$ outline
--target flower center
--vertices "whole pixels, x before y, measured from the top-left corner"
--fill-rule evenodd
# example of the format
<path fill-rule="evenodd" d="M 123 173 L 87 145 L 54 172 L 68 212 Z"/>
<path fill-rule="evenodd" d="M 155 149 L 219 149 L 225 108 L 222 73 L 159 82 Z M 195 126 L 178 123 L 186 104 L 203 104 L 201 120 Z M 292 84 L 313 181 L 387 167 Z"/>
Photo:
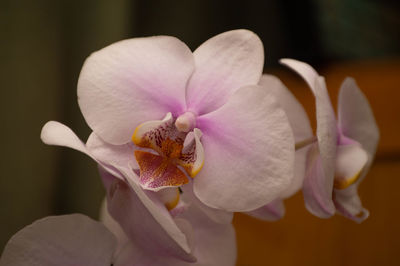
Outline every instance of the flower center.
<path fill-rule="evenodd" d="M 178 117 L 175 122 L 175 125 L 178 130 L 182 132 L 188 132 L 194 129 L 194 128 L 196 124 L 196 116 L 193 112 L 189 111 L 186 112 Z"/>
<path fill-rule="evenodd" d="M 163 120 L 145 122 L 137 127 L 131 139 L 138 147 L 149 148 L 159 154 L 141 150 L 136 150 L 134 154 L 140 169 L 139 181 L 143 188 L 156 191 L 166 187 L 176 187 L 188 183 L 189 181 L 185 173 L 186 172 L 188 176 L 193 177 L 201 170 L 204 160 L 204 151 L 200 139 L 202 134 L 199 129 L 194 128 L 195 122 L 195 118 L 194 114 L 190 112 L 186 112 L 175 120 L 169 112 Z M 192 127 L 193 131 L 190 132 L 182 131 Z"/>

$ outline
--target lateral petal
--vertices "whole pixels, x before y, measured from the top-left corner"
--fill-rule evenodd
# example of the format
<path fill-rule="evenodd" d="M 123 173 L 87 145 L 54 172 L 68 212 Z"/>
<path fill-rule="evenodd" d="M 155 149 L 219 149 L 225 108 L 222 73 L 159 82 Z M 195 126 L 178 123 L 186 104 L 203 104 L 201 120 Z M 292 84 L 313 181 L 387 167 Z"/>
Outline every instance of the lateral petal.
<path fill-rule="evenodd" d="M 247 86 L 236 91 L 225 105 L 214 112 L 201 116 L 197 120 L 197 125 L 203 132 L 202 142 L 204 147 L 205 155 L 204 167 L 194 180 L 194 193 L 202 202 L 211 207 L 228 211 L 247 211 L 255 209 L 267 204 L 281 194 L 287 187 L 293 179 L 294 156 L 294 141 L 290 126 L 286 115 L 275 100 L 274 96 L 263 88 L 258 86 Z"/>
<path fill-rule="evenodd" d="M 313 132 L 306 112 L 303 107 L 290 91 L 287 88 L 277 77 L 264 74 L 261 78 L 260 85 L 269 91 L 271 91 L 287 115 L 294 137 L 296 143 L 307 140 L 313 137 Z M 287 198 L 293 195 L 302 187 L 305 174 L 307 153 L 310 147 L 304 147 L 301 149 L 296 151 L 295 156 L 295 165 L 294 178 L 291 184 L 281 196 L 281 198 Z"/>

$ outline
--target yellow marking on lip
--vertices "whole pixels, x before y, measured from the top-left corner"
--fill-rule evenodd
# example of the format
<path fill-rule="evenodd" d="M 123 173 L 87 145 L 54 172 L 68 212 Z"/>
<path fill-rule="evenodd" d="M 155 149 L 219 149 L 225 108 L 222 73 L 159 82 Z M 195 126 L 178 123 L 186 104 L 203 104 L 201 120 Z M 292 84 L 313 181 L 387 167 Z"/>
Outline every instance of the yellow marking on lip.
<path fill-rule="evenodd" d="M 179 186 L 188 183 L 189 181 L 185 174 L 177 167 L 172 163 L 170 159 L 162 156 L 156 155 L 145 151 L 135 150 L 134 154 L 139 166 L 140 172 L 140 178 L 145 177 L 151 177 L 152 180 L 156 180 L 162 178 L 161 180 L 162 186 Z M 164 175 L 167 171 L 169 174 L 166 180 Z"/>
<path fill-rule="evenodd" d="M 141 141 L 141 138 L 139 138 L 138 139 L 137 134 L 139 130 L 142 126 L 144 124 L 140 124 L 140 125 L 136 127 L 132 136 L 132 138 L 131 138 L 133 143 L 138 146 L 142 146 L 140 145 Z"/>
<path fill-rule="evenodd" d="M 357 174 L 350 178 L 335 178 L 334 181 L 334 188 L 337 189 L 344 189 L 348 187 L 356 182 L 360 176 L 361 171 L 360 170 Z"/>
<path fill-rule="evenodd" d="M 167 209 L 169 211 L 176 207 L 178 205 L 180 197 L 179 189 L 176 189 L 176 197 L 170 202 L 165 203 L 165 206 Z"/>
<path fill-rule="evenodd" d="M 195 169 L 193 169 L 193 165 L 189 164 L 180 164 L 185 170 L 189 175 L 192 179 L 193 178 L 200 172 L 204 165 L 204 160 L 199 167 Z"/>

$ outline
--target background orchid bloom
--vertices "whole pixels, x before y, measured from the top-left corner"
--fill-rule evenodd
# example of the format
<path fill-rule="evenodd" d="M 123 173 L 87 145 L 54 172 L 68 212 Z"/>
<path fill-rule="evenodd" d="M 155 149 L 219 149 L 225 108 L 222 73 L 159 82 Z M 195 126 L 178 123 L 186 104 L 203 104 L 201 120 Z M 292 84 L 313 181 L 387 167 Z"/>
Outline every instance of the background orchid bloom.
<path fill-rule="evenodd" d="M 116 239 L 110 231 L 102 224 L 93 220 L 86 216 L 79 214 L 47 217 L 36 221 L 32 224 L 27 226 L 15 234 L 9 241 L 6 246 L 0 259 L 0 265 L 5 266 L 38 265 L 42 266 L 65 265 L 109 266 L 112 264 L 113 254 L 116 247 Z"/>
<path fill-rule="evenodd" d="M 200 210 L 196 204 L 191 203 L 191 197 L 185 193 L 181 195 L 189 204 L 185 206 L 185 210 L 174 214 L 174 220 L 181 230 L 186 234 L 191 252 L 189 257 L 180 257 L 175 254 L 179 254 L 170 248 L 177 244 L 169 237 L 165 237 L 165 233 L 161 227 L 154 222 L 154 218 L 149 212 L 147 207 L 138 199 L 139 195 L 132 190 L 127 184 L 111 176 L 107 172 L 102 172 L 103 179 L 115 179 L 109 188 L 107 196 L 107 202 L 108 208 L 103 208 L 101 219 L 110 231 L 114 233 L 118 240 L 117 250 L 114 254 L 114 265 L 169 265 L 173 266 L 178 265 L 202 265 L 206 266 L 219 265 L 235 265 L 236 259 L 236 249 L 235 232 L 231 223 L 223 224 L 217 223 L 210 219 L 204 212 Z M 147 192 L 149 201 L 153 192 Z"/>
<path fill-rule="evenodd" d="M 291 68 L 303 77 L 314 94 L 316 101 L 317 133 L 317 141 L 310 150 L 309 154 L 307 170 L 303 191 L 307 209 L 313 214 L 322 218 L 327 218 L 331 216 L 337 211 L 346 217 L 358 222 L 365 220 L 369 214 L 367 210 L 363 208 L 357 192 L 358 186 L 368 171 L 373 160 L 379 138 L 379 131 L 369 104 L 366 98 L 357 86 L 354 80 L 350 78 L 345 79 L 340 89 L 338 103 L 338 120 L 336 120 L 324 79 L 312 67 L 305 63 L 291 59 L 282 59 L 281 63 Z"/>
<path fill-rule="evenodd" d="M 264 74 L 261 79 L 259 84 L 274 95 L 285 112 L 288 118 L 295 140 L 295 142 L 300 144 L 313 138 L 313 134 L 308 117 L 303 107 L 294 96 L 280 80 L 275 76 Z M 281 219 L 285 213 L 285 208 L 283 202 L 283 200 L 292 196 L 302 188 L 304 178 L 306 171 L 306 163 L 309 146 L 305 146 L 295 150 L 294 177 L 290 185 L 287 189 L 283 191 L 279 197 L 270 203 L 247 214 L 263 220 L 274 221 Z"/>
<path fill-rule="evenodd" d="M 139 173 L 139 184 L 146 190 L 158 191 L 165 188 L 181 186 L 189 183 L 189 177 L 196 177 L 193 181 L 193 192 L 200 201 L 212 208 L 230 211 L 249 211 L 269 203 L 285 191 L 293 178 L 294 142 L 288 119 L 272 94 L 257 85 L 262 73 L 264 55 L 262 43 L 254 33 L 246 30 L 234 30 L 217 35 L 204 43 L 192 53 L 188 47 L 176 38 L 167 36 L 158 36 L 120 41 L 92 54 L 85 62 L 78 81 L 78 102 L 85 119 L 95 134 L 107 145 L 113 145 L 122 151 L 118 159 L 131 164 L 122 167 L 130 167 Z M 52 135 L 50 144 L 63 145 L 62 136 Z M 112 174 L 116 174 L 112 167 L 103 166 Z M 135 179 L 136 174 L 132 172 L 130 178 Z"/>

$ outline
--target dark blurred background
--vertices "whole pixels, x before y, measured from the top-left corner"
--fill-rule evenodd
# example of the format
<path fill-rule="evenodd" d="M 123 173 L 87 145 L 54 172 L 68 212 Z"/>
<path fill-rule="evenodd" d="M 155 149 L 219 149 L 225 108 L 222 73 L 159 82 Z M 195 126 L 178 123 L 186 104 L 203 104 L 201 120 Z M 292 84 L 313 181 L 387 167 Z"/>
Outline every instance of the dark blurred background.
<path fill-rule="evenodd" d="M 395 241 L 400 238 L 398 227 L 390 218 L 393 213 L 395 219 L 399 219 L 398 197 L 393 175 L 399 177 L 400 169 L 398 162 L 400 157 L 398 90 L 400 70 L 400 13 L 399 0 L 298 1 L 278 0 L 260 1 L 198 1 L 178 0 L 172 1 L 150 0 L 144 1 L 113 0 L 64 0 L 56 1 L 0 0 L 0 69 L 1 107 L 0 250 L 14 233 L 31 222 L 46 215 L 79 212 L 96 218 L 104 193 L 94 162 L 77 152 L 63 148 L 45 146 L 39 139 L 41 127 L 49 120 L 57 120 L 69 126 L 85 141 L 90 132 L 77 105 L 76 84 L 83 61 L 92 52 L 121 39 L 155 35 L 172 35 L 178 37 L 193 49 L 212 36 L 230 29 L 247 28 L 257 33 L 264 42 L 266 58 L 265 71 L 275 73 L 296 89 L 295 94 L 302 100 L 308 112 L 312 113 L 313 99 L 300 79 L 277 65 L 280 57 L 291 57 L 308 62 L 330 78 L 328 85 L 338 87 L 345 74 L 357 77 L 377 113 L 377 119 L 383 133 L 376 163 L 387 170 L 373 170 L 373 178 L 390 177 L 387 182 L 369 181 L 362 192 L 366 202 L 375 207 L 376 197 L 389 197 L 376 207 L 378 214 L 381 207 L 388 211 L 374 218 L 380 222 L 385 221 L 385 238 L 380 238 L 383 228 L 371 218 L 362 225 L 357 226 L 341 217 L 335 217 L 332 222 L 317 219 L 306 213 L 300 194 L 288 203 L 288 216 L 276 224 L 264 223 L 239 215 L 235 219 L 239 243 L 239 265 L 265 265 L 279 260 L 278 256 L 291 255 L 279 265 L 350 265 L 351 261 L 360 261 L 361 257 L 371 265 L 383 260 L 382 265 L 394 264 L 390 257 L 396 253 Z M 383 243 L 385 252 L 369 253 L 370 258 L 353 250 L 361 247 L 349 245 L 343 247 L 341 241 L 362 237 L 353 244 L 369 240 L 368 245 Z M 339 233 L 326 239 L 295 233 L 306 230 L 315 233 L 315 228 Z M 377 196 L 375 188 L 381 184 L 382 195 Z M 252 232 L 250 228 L 268 228 L 262 232 Z M 250 237 L 255 235 L 265 237 L 254 242 Z M 287 239 L 281 235 L 289 231 L 293 234 Z M 311 250 L 307 248 L 307 241 L 314 241 Z M 353 227 L 360 231 L 352 236 Z M 252 245 L 265 248 L 253 250 Z M 343 256 L 354 256 L 347 261 Z M 303 223 L 305 227 L 292 227 Z M 331 255 L 324 256 L 328 249 Z M 333 259 L 336 253 L 340 260 Z"/>

